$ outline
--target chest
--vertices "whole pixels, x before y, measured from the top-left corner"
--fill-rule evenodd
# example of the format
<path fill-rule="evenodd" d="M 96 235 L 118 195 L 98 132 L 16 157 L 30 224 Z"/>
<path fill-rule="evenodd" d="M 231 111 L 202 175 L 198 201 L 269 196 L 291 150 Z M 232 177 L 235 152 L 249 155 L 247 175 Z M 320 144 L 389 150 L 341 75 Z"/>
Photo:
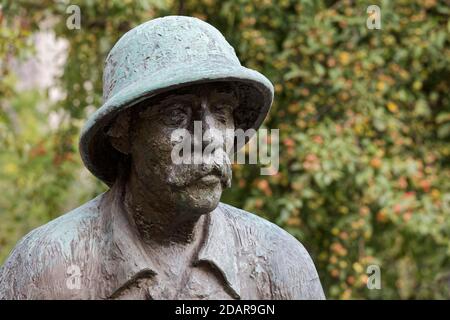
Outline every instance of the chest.
<path fill-rule="evenodd" d="M 129 299 L 148 300 L 178 300 L 183 299 L 187 300 L 218 299 L 233 299 L 233 295 L 230 291 L 219 271 L 206 263 L 201 263 L 193 267 L 188 267 L 180 273 L 176 273 L 171 270 L 162 271 L 155 275 L 149 275 L 130 281 L 126 286 L 119 289 L 112 295 L 113 299 L 125 300 Z"/>

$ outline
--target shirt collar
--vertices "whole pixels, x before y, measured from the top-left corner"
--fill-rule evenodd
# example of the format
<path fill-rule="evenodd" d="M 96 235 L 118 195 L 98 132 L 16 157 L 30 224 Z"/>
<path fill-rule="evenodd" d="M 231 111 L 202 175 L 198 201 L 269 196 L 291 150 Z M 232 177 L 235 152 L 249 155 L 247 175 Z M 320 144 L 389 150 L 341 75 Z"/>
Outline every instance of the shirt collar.
<path fill-rule="evenodd" d="M 119 289 L 125 287 L 136 278 L 154 276 L 159 274 L 155 264 L 145 251 L 142 240 L 138 237 L 137 228 L 133 219 L 127 215 L 123 207 L 123 193 L 114 187 L 104 195 L 100 208 L 104 230 L 109 237 L 105 262 L 105 268 L 116 277 L 117 283 L 106 292 L 106 296 L 110 297 Z M 240 287 L 237 262 L 235 238 L 232 227 L 226 218 L 222 209 L 218 207 L 206 217 L 207 228 L 205 241 L 200 249 L 194 265 L 201 262 L 207 262 L 219 271 L 223 278 L 230 294 L 235 298 L 240 298 Z"/>

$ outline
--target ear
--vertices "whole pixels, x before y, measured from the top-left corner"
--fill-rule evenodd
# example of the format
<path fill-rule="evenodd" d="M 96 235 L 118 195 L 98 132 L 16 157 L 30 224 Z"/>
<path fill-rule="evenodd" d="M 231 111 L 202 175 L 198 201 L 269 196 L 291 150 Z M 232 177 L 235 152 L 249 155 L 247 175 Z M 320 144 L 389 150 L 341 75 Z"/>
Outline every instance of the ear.
<path fill-rule="evenodd" d="M 130 154 L 131 150 L 131 145 L 129 132 L 130 120 L 130 116 L 128 112 L 123 112 L 117 116 L 115 120 L 107 131 L 107 135 L 112 146 L 118 151 L 126 155 Z"/>

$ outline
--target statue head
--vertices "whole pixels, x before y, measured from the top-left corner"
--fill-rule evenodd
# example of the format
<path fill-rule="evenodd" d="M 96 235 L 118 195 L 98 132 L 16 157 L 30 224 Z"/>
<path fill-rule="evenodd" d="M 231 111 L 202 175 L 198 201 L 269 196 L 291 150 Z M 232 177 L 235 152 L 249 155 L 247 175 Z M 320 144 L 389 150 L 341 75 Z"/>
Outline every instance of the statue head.
<path fill-rule="evenodd" d="M 238 104 L 235 86 L 233 82 L 218 82 L 199 85 L 192 85 L 143 101 L 136 106 L 121 113 L 112 121 L 107 131 L 109 142 L 123 157 L 119 160 L 121 175 L 127 179 L 132 172 L 134 178 L 140 180 L 139 186 L 145 186 L 148 196 L 153 196 L 165 210 L 180 212 L 189 212 L 190 215 L 211 212 L 218 204 L 222 191 L 231 185 L 231 164 L 228 146 L 234 144 L 234 113 Z M 182 145 L 184 154 L 180 154 L 174 147 Z M 178 156 L 183 157 L 184 162 L 173 160 Z"/>
<path fill-rule="evenodd" d="M 226 134 L 226 129 L 257 129 L 265 118 L 273 99 L 273 87 L 268 79 L 256 71 L 242 67 L 233 49 L 216 28 L 196 18 L 180 16 L 169 16 L 149 21 L 127 32 L 111 50 L 106 60 L 103 79 L 103 95 L 104 103 L 89 119 L 83 129 L 80 140 L 80 152 L 84 163 L 89 170 L 111 187 L 122 174 L 134 173 L 149 190 L 160 197 L 159 202 L 200 213 L 214 209 L 224 188 L 230 184 L 231 176 L 229 156 L 223 147 L 233 138 Z M 194 135 L 194 121 L 200 124 L 204 143 L 203 148 L 211 142 L 216 143 L 212 161 L 205 163 L 176 164 L 171 157 L 174 145 L 173 134 L 175 130 L 183 129 L 192 134 L 192 143 L 199 138 Z M 243 145 L 236 145 L 234 151 L 238 150 Z"/>

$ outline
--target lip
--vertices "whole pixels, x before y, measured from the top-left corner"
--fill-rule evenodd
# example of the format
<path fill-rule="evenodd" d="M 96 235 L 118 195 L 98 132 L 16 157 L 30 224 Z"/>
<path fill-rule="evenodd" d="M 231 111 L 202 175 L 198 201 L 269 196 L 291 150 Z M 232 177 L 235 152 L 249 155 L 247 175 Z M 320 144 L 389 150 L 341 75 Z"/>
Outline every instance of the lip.
<path fill-rule="evenodd" d="M 218 176 L 211 174 L 207 174 L 209 175 L 204 176 L 198 180 L 200 182 L 207 185 L 211 185 L 215 184 L 220 183 L 220 178 Z"/>

